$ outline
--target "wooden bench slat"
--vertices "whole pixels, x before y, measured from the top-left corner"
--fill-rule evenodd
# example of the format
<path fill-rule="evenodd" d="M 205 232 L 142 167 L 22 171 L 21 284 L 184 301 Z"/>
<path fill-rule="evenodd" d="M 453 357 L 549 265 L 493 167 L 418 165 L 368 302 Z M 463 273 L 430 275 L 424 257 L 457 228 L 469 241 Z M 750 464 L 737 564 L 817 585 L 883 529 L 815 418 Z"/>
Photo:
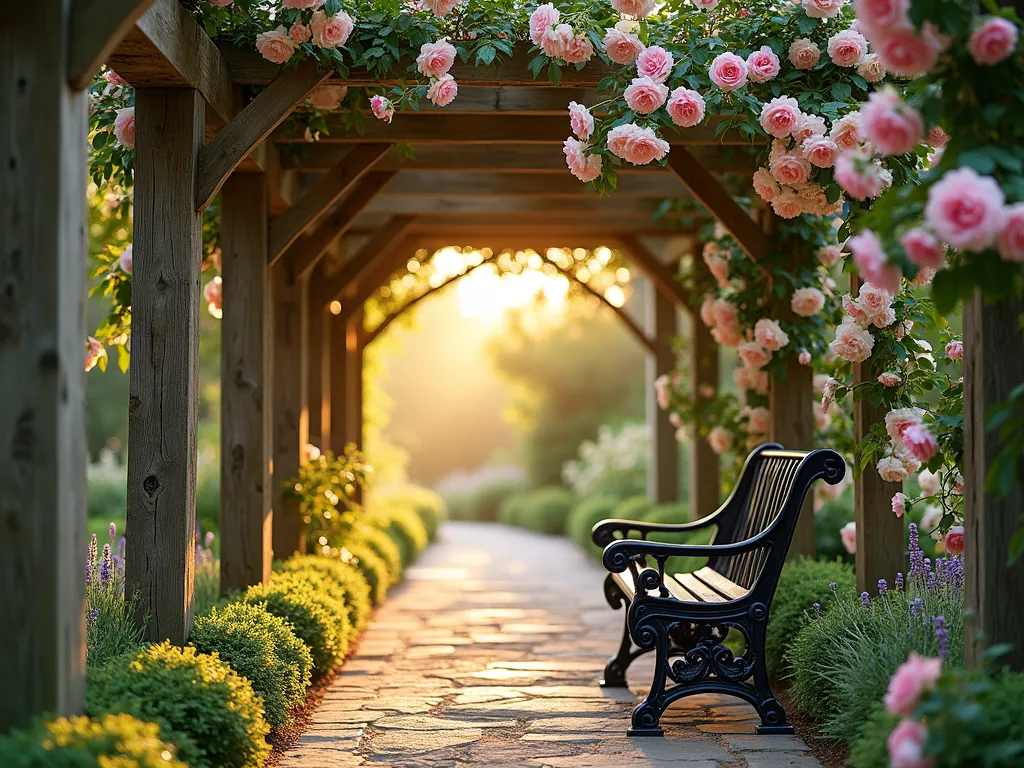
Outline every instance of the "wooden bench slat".
<path fill-rule="evenodd" d="M 700 602 L 699 598 L 686 589 L 673 578 L 666 574 L 664 578 L 665 586 L 673 597 L 684 602 Z"/>
<path fill-rule="evenodd" d="M 628 569 L 622 573 L 616 573 L 612 574 L 612 578 L 623 592 L 628 600 L 632 601 L 635 594 L 635 589 L 632 574 Z"/>
<path fill-rule="evenodd" d="M 741 586 L 735 583 L 708 567 L 704 567 L 695 572 L 694 576 L 716 591 L 723 595 L 726 599 L 731 600 L 741 598 L 747 594 L 748 590 Z"/>
<path fill-rule="evenodd" d="M 710 588 L 691 573 L 681 573 L 675 575 L 675 579 L 686 589 L 697 597 L 700 601 L 709 603 L 726 602 L 727 598 Z"/>

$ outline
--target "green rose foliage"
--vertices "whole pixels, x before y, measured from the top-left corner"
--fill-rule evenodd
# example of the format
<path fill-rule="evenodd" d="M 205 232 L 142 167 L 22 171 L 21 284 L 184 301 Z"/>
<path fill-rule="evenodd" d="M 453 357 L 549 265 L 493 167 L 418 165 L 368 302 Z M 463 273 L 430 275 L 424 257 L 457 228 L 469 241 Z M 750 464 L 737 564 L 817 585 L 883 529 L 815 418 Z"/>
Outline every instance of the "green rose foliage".
<path fill-rule="evenodd" d="M 312 658 L 306 645 L 296 636 L 287 622 L 258 605 L 233 603 L 220 610 L 214 608 L 208 615 L 197 617 L 190 637 L 191 643 L 202 653 L 216 653 L 238 673 L 250 681 L 256 694 L 263 698 L 266 721 L 273 727 L 284 725 L 289 719 L 289 710 L 302 702 L 310 680 Z"/>
<path fill-rule="evenodd" d="M 193 647 L 179 648 L 165 642 L 144 649 L 134 656 L 119 657 L 100 669 L 88 669 L 86 710 L 92 716 L 122 712 L 160 724 L 160 737 L 177 746 L 183 761 L 194 768 L 260 768 L 271 751 L 265 739 L 270 730 L 263 715 L 262 700 L 256 695 L 250 682 L 215 654 L 201 654 Z"/>
<path fill-rule="evenodd" d="M 189 768 L 177 756 L 178 748 L 160 739 L 160 725 L 152 722 L 144 722 L 128 714 L 107 714 L 95 719 L 87 717 L 62 718 L 0 737 L 0 764 L 7 768 L 95 768 L 99 766 L 117 768 Z"/>

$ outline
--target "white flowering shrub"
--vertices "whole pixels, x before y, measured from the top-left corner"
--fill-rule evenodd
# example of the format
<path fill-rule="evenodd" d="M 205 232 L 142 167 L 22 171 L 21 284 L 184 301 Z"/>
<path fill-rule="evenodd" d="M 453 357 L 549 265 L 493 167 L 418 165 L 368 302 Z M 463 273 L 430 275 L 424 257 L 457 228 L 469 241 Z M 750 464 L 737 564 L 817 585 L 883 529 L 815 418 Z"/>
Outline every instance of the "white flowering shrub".
<path fill-rule="evenodd" d="M 566 463 L 563 468 L 563 478 L 578 496 L 601 494 L 624 498 L 645 493 L 650 439 L 650 431 L 646 425 L 630 424 L 616 430 L 609 426 L 601 426 L 596 440 L 583 442 L 580 446 L 578 459 Z"/>

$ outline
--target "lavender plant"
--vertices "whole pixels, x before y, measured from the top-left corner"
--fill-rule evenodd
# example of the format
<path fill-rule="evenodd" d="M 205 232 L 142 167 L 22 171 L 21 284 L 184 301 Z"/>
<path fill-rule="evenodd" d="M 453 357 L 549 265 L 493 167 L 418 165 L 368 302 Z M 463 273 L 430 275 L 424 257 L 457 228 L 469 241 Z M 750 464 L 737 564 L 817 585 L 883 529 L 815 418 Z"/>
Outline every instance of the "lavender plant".
<path fill-rule="evenodd" d="M 97 535 L 93 534 L 88 545 L 84 569 L 86 592 L 87 630 L 87 662 L 90 666 L 103 664 L 109 659 L 140 647 L 142 642 L 143 627 L 137 623 L 135 616 L 135 599 L 126 601 L 124 587 L 125 537 L 118 537 L 116 525 L 111 523 L 109 529 L 109 540 L 100 548 Z"/>
<path fill-rule="evenodd" d="M 808 624 L 797 637 L 785 658 L 793 673 L 790 693 L 795 704 L 820 722 L 823 736 L 847 743 L 852 742 L 887 689 L 891 676 L 913 650 L 922 656 L 943 657 L 950 666 L 962 666 L 964 650 L 963 595 L 964 577 L 963 563 L 960 557 L 929 559 L 921 549 L 917 525 L 910 524 L 910 566 L 907 574 L 896 574 L 892 584 L 882 580 L 877 597 L 832 589 L 829 600 L 821 612 L 807 608 Z"/>

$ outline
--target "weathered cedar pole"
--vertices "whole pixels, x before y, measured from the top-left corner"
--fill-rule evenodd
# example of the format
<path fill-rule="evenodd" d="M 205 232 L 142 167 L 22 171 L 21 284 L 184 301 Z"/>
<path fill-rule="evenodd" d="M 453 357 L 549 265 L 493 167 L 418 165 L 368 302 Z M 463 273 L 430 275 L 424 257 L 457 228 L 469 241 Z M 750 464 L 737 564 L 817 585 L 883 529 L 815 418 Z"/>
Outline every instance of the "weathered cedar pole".
<path fill-rule="evenodd" d="M 0 180 L 0 380 L 4 396 L 0 401 L 0 527 L 0 584 L 0 673 L 6 689 L 0 703 L 0 732 L 25 724 L 41 713 L 73 714 L 81 711 L 84 701 L 84 590 L 82 577 L 85 537 L 84 322 L 83 308 L 86 253 L 85 215 L 87 104 L 84 93 L 71 91 L 66 83 L 69 3 L 65 0 L 45 0 L 34 4 L 4 3 L 0 14 L 0 151 L 3 159 Z"/>
<path fill-rule="evenodd" d="M 349 432 L 346 422 L 348 398 L 346 394 L 348 381 L 347 367 L 348 357 L 346 346 L 347 332 L 346 321 L 341 317 L 328 312 L 327 317 L 328 333 L 330 341 L 329 388 L 330 414 L 330 448 L 333 453 L 340 454 L 344 448 Z"/>
<path fill-rule="evenodd" d="M 678 332 L 676 307 L 673 301 L 656 288 L 654 282 L 648 279 L 645 299 L 646 331 L 654 341 L 655 352 L 646 356 L 646 409 L 647 421 L 650 432 L 649 467 L 647 478 L 648 498 L 655 503 L 676 502 L 679 498 L 680 487 L 679 462 L 679 447 L 674 428 L 669 421 L 669 413 L 658 406 L 654 382 L 662 375 L 670 375 L 675 367 L 675 358 L 671 342 Z"/>
<path fill-rule="evenodd" d="M 272 327 L 271 357 L 272 371 L 272 504 L 273 512 L 272 541 L 274 558 L 285 558 L 304 548 L 303 527 L 294 500 L 288 499 L 283 484 L 297 474 L 303 445 L 301 431 L 303 416 L 303 346 L 302 331 L 306 282 L 297 280 L 289 264 L 283 262 L 271 268 L 271 305 Z"/>
<path fill-rule="evenodd" d="M 784 380 L 772 380 L 770 387 L 771 440 L 781 444 L 787 449 L 810 450 L 814 447 L 813 374 L 810 366 L 800 365 L 795 354 L 789 354 Z M 813 496 L 808 494 L 800 513 L 790 550 L 790 557 L 815 554 Z M 768 211 L 763 223 L 766 232 L 776 239 L 776 222 L 774 214 Z M 792 317 L 789 305 L 790 297 L 785 295 L 778 303 L 779 318 Z"/>
<path fill-rule="evenodd" d="M 126 584 L 129 599 L 138 596 L 137 619 L 149 616 L 144 629 L 147 639 L 184 645 L 191 630 L 196 516 L 195 509 L 199 385 L 198 376 L 201 293 L 201 214 L 194 209 L 194 195 L 197 160 L 203 137 L 205 104 L 199 92 L 191 89 L 142 89 L 136 90 L 136 136 L 134 208 L 134 253 L 128 451 Z"/>
<path fill-rule="evenodd" d="M 315 306 L 314 302 L 308 301 L 306 305 L 308 354 L 307 361 L 307 379 L 305 393 L 305 408 L 307 423 L 308 442 L 322 449 L 325 448 L 324 432 L 322 418 L 322 384 L 323 344 L 326 332 L 326 321 L 323 307 Z"/>
<path fill-rule="evenodd" d="M 879 580 L 884 579 L 891 585 L 897 573 L 904 571 L 904 522 L 893 514 L 891 504 L 892 496 L 901 490 L 903 484 L 884 482 L 873 466 L 868 466 L 856 476 L 854 482 L 854 495 L 856 530 L 856 552 L 855 559 L 857 592 L 877 593 Z M 870 432 L 871 425 L 884 421 L 886 408 L 874 405 L 863 399 L 854 403 L 854 439 L 857 444 Z M 869 361 L 852 364 L 854 384 L 875 380 L 882 371 L 874 370 Z M 851 275 L 851 294 L 858 293 L 859 281 L 857 275 Z M 854 463 L 860 463 L 857 455 Z"/>
<path fill-rule="evenodd" d="M 361 450 L 363 446 L 365 412 L 364 411 L 364 385 L 363 381 L 365 340 L 363 312 L 361 308 L 352 315 L 347 324 L 345 339 L 345 375 L 346 379 L 345 390 L 345 427 L 346 443 L 351 443 Z"/>
<path fill-rule="evenodd" d="M 267 264 L 268 189 L 264 173 L 236 173 L 227 180 L 221 193 L 221 228 L 223 299 L 221 358 L 222 403 L 221 408 L 220 564 L 222 592 L 240 589 L 269 580 L 272 557 L 270 457 L 269 307 L 269 271 Z"/>
<path fill-rule="evenodd" d="M 689 513 L 693 520 L 704 516 L 718 508 L 721 498 L 720 464 L 718 455 L 713 451 L 705 436 L 698 435 L 696 431 L 691 429 L 689 467 Z M 717 391 L 719 384 L 719 349 L 709 330 L 695 313 L 690 315 L 691 333 L 691 384 L 695 397 L 700 397 L 702 388 L 710 387 Z"/>
<path fill-rule="evenodd" d="M 999 452 L 998 433 L 985 431 L 985 417 L 987 409 L 1008 399 L 1012 390 L 1024 381 L 1024 345 L 1018 320 L 1024 312 L 1024 299 L 985 304 L 978 291 L 964 306 L 964 417 L 965 538 L 967 661 L 980 666 L 984 647 L 1007 642 L 1013 649 L 1001 659 L 1019 671 L 1024 670 L 1024 559 L 1007 566 L 1010 536 L 1020 527 L 1021 510 L 1024 506 L 1021 482 L 1024 466 L 1015 467 L 1013 490 L 1004 498 L 998 499 L 984 492 L 986 473 Z"/>

